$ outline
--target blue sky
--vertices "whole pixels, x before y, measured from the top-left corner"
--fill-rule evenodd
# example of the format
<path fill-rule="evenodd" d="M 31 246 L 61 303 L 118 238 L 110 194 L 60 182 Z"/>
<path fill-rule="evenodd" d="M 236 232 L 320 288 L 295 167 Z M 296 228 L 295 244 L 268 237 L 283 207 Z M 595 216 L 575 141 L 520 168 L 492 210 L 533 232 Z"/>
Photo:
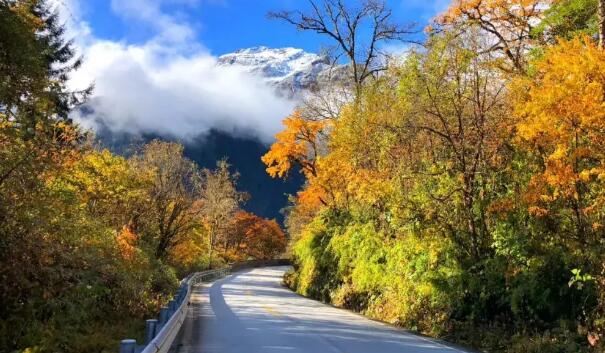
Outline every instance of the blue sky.
<path fill-rule="evenodd" d="M 266 14 L 272 10 L 289 10 L 307 8 L 306 0 L 165 0 L 160 2 L 151 0 L 149 4 L 156 3 L 161 12 L 188 26 L 193 32 L 193 39 L 205 47 L 214 55 L 221 55 L 242 48 L 256 46 L 281 47 L 290 46 L 302 48 L 311 52 L 317 52 L 325 42 L 325 38 L 313 34 L 299 32 L 287 24 L 266 18 Z M 142 21 L 116 8 L 115 2 L 126 2 L 130 0 L 114 0 L 114 2 L 106 0 L 89 0 L 80 2 L 80 17 L 89 24 L 94 35 L 99 38 L 136 44 L 144 43 L 156 34 L 156 29 L 146 21 Z M 387 3 L 393 10 L 395 20 L 401 23 L 416 22 L 422 27 L 447 3 L 443 0 L 432 1 L 412 0 L 391 0 Z"/>
<path fill-rule="evenodd" d="M 93 83 L 95 88 L 86 111 L 75 110 L 73 118 L 86 127 L 94 129 L 101 124 L 115 131 L 160 133 L 186 138 L 201 135 L 215 128 L 228 133 L 244 131 L 265 142 L 272 142 L 275 133 L 282 128 L 281 121 L 301 102 L 278 94 L 262 77 L 243 71 L 241 67 L 228 67 L 217 65 L 217 56 L 241 49 L 256 46 L 301 48 L 313 54 L 332 42 L 317 34 L 301 32 L 286 23 L 267 19 L 268 11 L 304 9 L 308 6 L 307 0 L 48 0 L 55 3 L 68 26 L 67 36 L 73 37 L 85 60 L 82 68 L 73 74 L 70 83 L 73 89 L 82 89 Z M 402 23 L 416 22 L 421 30 L 437 12 L 443 9 L 450 0 L 387 0 L 396 21 Z M 406 46 L 399 44 L 388 48 L 395 53 Z"/>

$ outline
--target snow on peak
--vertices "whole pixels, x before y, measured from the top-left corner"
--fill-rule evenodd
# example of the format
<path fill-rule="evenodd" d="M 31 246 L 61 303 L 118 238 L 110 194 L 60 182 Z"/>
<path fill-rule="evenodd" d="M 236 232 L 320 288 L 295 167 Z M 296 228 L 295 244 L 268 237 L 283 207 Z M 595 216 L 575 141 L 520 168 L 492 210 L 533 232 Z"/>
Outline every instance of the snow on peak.
<path fill-rule="evenodd" d="M 330 63 L 327 57 L 311 53 L 308 53 L 301 49 L 288 47 L 286 48 L 270 48 L 261 46 L 238 50 L 233 53 L 223 55 L 218 58 L 218 65 L 223 66 L 239 66 L 250 72 L 261 76 L 271 84 L 282 90 L 288 91 L 292 94 L 295 94 L 302 90 L 308 89 L 320 80 L 320 76 L 330 69 Z"/>

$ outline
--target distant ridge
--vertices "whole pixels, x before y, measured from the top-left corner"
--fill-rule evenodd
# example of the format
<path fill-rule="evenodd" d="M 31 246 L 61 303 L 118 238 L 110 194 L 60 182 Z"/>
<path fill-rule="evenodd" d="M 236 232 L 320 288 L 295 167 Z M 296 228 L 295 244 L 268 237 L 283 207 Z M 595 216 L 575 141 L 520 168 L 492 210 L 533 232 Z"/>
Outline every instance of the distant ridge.
<path fill-rule="evenodd" d="M 296 96 L 305 91 L 312 89 L 319 83 L 325 82 L 330 79 L 337 78 L 344 74 L 343 66 L 332 66 L 329 57 L 306 52 L 301 49 L 288 47 L 284 48 L 270 48 L 263 46 L 259 46 L 239 50 L 233 53 L 223 55 L 218 58 L 218 66 L 239 66 L 251 73 L 261 76 L 271 85 L 275 87 L 281 92 L 291 96 Z"/>

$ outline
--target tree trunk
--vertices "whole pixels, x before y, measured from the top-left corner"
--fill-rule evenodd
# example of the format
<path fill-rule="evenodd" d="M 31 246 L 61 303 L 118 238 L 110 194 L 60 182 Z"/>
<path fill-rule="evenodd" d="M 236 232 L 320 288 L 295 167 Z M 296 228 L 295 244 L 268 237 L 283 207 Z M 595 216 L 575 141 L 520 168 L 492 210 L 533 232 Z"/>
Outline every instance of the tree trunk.
<path fill-rule="evenodd" d="M 168 236 L 165 234 L 161 234 L 160 236 L 160 240 L 156 248 L 155 255 L 156 259 L 161 260 L 166 256 L 167 251 L 167 247 L 169 240 Z"/>

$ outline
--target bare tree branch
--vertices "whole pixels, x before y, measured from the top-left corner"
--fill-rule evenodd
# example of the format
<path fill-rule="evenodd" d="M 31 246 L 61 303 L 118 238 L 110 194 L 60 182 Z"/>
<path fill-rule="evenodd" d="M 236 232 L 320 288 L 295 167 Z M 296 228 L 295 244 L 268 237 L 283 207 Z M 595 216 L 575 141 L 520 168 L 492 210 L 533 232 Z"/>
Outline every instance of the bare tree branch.
<path fill-rule="evenodd" d="M 351 78 L 356 88 L 358 95 L 364 82 L 368 79 L 375 76 L 386 69 L 388 57 L 379 50 L 382 43 L 395 41 L 412 43 L 407 37 L 417 32 L 413 24 L 402 26 L 392 23 L 392 11 L 386 7 L 384 0 L 364 0 L 357 9 L 346 5 L 344 0 L 308 0 L 311 10 L 307 13 L 296 11 L 269 12 L 269 18 L 281 20 L 294 26 L 300 30 L 309 31 L 328 36 L 338 44 L 337 56 L 344 55 L 350 60 Z M 369 39 L 364 40 L 361 33 L 367 29 L 371 34 Z"/>

